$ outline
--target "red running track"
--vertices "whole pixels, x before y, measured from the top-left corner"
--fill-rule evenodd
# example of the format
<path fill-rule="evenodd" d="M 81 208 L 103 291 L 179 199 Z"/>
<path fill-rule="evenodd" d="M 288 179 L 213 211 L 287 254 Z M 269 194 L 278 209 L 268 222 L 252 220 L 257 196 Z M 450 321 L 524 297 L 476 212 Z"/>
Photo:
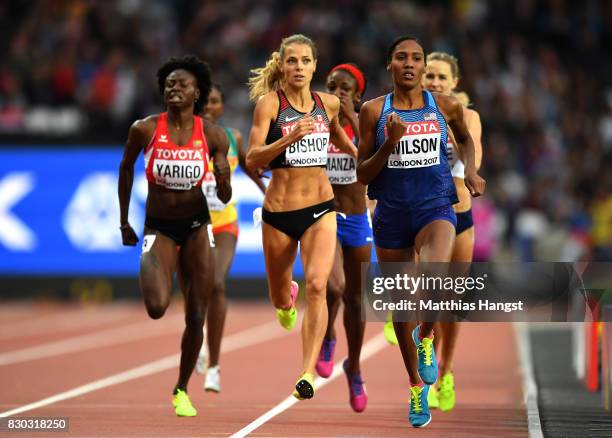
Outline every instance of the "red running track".
<path fill-rule="evenodd" d="M 2 304 L 0 317 L 0 414 L 26 406 L 35 408 L 13 415 L 17 417 L 70 417 L 70 432 L 16 433 L 0 432 L 0 436 L 101 437 L 223 437 L 233 435 L 287 398 L 300 371 L 301 343 L 298 330 L 288 333 L 274 323 L 274 311 L 269 303 L 230 303 L 223 354 L 221 359 L 222 391 L 219 395 L 202 391 L 202 376 L 193 374 L 189 390 L 190 396 L 199 413 L 196 418 L 176 418 L 172 408 L 170 395 L 178 374 L 178 354 L 182 329 L 182 303 L 174 302 L 166 316 L 160 321 L 150 321 L 140 303 L 117 303 L 98 307 L 52 304 Z M 528 437 L 527 422 L 521 387 L 521 378 L 512 325 L 500 323 L 467 323 L 462 326 L 455 367 L 457 406 L 452 412 L 444 413 L 434 410 L 432 423 L 425 429 L 413 429 L 408 422 L 408 382 L 398 349 L 380 342 L 381 324 L 368 324 L 365 342 L 372 354 L 363 362 L 362 369 L 369 396 L 369 404 L 365 413 L 355 414 L 349 407 L 346 380 L 342 374 L 319 389 L 314 399 L 296 403 L 255 429 L 249 436 L 262 437 L 378 436 L 391 437 Z M 337 328 L 339 339 L 336 357 L 338 363 L 346 353 L 344 330 L 338 317 Z M 30 404 L 46 399 L 38 408 Z M 47 400 L 60 393 L 59 400 Z M 65 392 L 80 387 L 72 395 Z"/>

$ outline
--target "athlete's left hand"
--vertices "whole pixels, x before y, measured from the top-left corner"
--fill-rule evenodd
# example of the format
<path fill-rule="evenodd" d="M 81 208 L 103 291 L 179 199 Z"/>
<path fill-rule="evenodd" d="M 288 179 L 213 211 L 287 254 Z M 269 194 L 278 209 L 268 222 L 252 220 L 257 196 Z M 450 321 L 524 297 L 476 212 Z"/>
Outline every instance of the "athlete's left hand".
<path fill-rule="evenodd" d="M 485 190 L 486 182 L 482 177 L 481 178 L 475 170 L 470 170 L 466 169 L 464 182 L 470 193 L 473 197 L 477 197 L 483 195 Z"/>
<path fill-rule="evenodd" d="M 224 203 L 228 203 L 231 199 L 232 195 L 232 188 L 230 184 L 227 179 L 220 180 L 222 181 L 217 180 L 217 198 Z"/>

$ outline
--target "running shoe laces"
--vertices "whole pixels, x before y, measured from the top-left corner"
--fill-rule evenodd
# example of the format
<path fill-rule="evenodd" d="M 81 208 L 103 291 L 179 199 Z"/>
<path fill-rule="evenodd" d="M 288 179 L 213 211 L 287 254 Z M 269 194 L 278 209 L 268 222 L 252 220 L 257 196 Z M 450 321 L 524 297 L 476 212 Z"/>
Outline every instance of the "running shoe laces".
<path fill-rule="evenodd" d="M 423 338 L 420 343 L 418 347 L 418 353 L 424 357 L 424 362 L 426 366 L 432 365 L 433 342 L 433 339 L 429 338 Z"/>
<path fill-rule="evenodd" d="M 421 405 L 421 400 L 420 396 L 423 389 L 422 387 L 418 386 L 412 386 L 411 389 L 411 399 L 412 411 L 415 413 L 420 413 L 424 410 L 423 409 Z"/>
<path fill-rule="evenodd" d="M 363 392 L 363 386 L 365 382 L 361 378 L 360 374 L 356 374 L 351 376 L 351 385 L 353 393 L 357 396 L 361 395 Z"/>
<path fill-rule="evenodd" d="M 334 354 L 334 349 L 333 347 L 335 343 L 335 340 L 330 340 L 324 339 L 323 342 L 323 357 L 324 361 L 328 362 L 332 360 L 333 352 Z"/>

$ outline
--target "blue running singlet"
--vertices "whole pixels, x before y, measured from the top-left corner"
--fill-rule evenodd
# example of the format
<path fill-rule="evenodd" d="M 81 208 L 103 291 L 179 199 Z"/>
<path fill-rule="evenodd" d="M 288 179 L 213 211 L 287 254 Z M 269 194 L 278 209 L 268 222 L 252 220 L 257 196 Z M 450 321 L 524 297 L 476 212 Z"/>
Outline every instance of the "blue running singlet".
<path fill-rule="evenodd" d="M 446 153 L 447 137 L 447 124 L 430 91 L 423 90 L 423 96 L 425 107 L 414 110 L 400 110 L 393 107 L 393 93 L 386 95 L 382 111 L 376 126 L 375 150 L 381 147 L 386 138 L 386 122 L 388 114 L 395 112 L 408 126 L 406 132 L 390 155 L 384 168 L 368 186 L 368 195 L 370 199 L 376 199 L 380 205 L 411 211 L 435 208 L 455 204 L 458 200 Z"/>

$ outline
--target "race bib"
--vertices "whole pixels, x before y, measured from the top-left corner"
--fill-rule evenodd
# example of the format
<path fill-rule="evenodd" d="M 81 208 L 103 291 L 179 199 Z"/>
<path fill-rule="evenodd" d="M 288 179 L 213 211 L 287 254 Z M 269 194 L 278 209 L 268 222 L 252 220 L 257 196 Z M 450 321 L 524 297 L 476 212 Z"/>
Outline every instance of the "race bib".
<path fill-rule="evenodd" d="M 438 121 L 408 122 L 406 131 L 388 158 L 387 166 L 390 168 L 401 169 L 408 169 L 434 166 L 440 163 L 440 147 L 441 133 Z M 385 127 L 385 137 L 387 135 Z"/>
<path fill-rule="evenodd" d="M 356 159 L 350 155 L 343 152 L 334 145 L 335 144 L 330 143 L 328 150 L 326 171 L 331 184 L 337 184 L 344 185 L 351 184 L 357 181 L 356 170 Z"/>
<path fill-rule="evenodd" d="M 200 180 L 204 177 L 207 163 L 202 151 L 190 149 L 181 150 L 165 149 L 158 149 L 154 151 L 152 173 L 156 183 L 170 189 L 179 190 L 189 190 L 197 185 Z"/>
<path fill-rule="evenodd" d="M 141 253 L 144 254 L 150 251 L 156 238 L 156 234 L 148 234 L 150 235 L 145 235 L 143 238 L 142 249 Z"/>
<path fill-rule="evenodd" d="M 300 140 L 290 145 L 285 151 L 285 161 L 288 166 L 295 167 L 326 166 L 327 162 L 327 152 L 329 141 L 329 129 L 324 119 L 321 115 L 316 115 L 314 124 L 315 126 L 314 131 Z M 281 128 L 283 136 L 287 136 L 297 125 L 297 121 L 284 124 Z"/>

